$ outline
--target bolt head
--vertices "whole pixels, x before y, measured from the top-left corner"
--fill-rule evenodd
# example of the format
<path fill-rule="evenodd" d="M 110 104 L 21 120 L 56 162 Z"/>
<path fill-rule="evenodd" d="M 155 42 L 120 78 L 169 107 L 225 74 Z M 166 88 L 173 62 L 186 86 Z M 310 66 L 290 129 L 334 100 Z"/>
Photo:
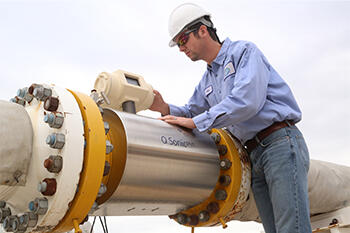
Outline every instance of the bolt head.
<path fill-rule="evenodd" d="M 112 152 L 114 148 L 114 147 L 109 140 L 106 140 L 106 154 L 108 154 Z"/>
<path fill-rule="evenodd" d="M 49 145 L 53 145 L 56 139 L 55 135 L 53 133 L 52 135 L 48 135 L 46 139 L 46 143 Z"/>
<path fill-rule="evenodd" d="M 217 133 L 213 133 L 210 135 L 212 139 L 213 139 L 216 144 L 218 144 L 220 142 L 221 138 L 221 136 Z"/>
<path fill-rule="evenodd" d="M 188 216 L 185 214 L 179 213 L 176 218 L 177 222 L 183 225 L 187 223 L 188 221 Z"/>
<path fill-rule="evenodd" d="M 210 216 L 209 212 L 204 210 L 205 211 L 201 211 L 198 215 L 199 221 L 204 222 L 208 221 L 210 217 Z"/>
<path fill-rule="evenodd" d="M 29 210 L 31 211 L 35 211 L 35 205 L 34 201 L 30 201 L 28 205 Z"/>
<path fill-rule="evenodd" d="M 219 209 L 219 204 L 216 202 L 211 202 L 207 205 L 207 209 L 209 212 L 214 214 L 218 212 L 220 208 Z"/>
<path fill-rule="evenodd" d="M 227 194 L 225 190 L 220 189 L 216 191 L 215 194 L 215 198 L 218 200 L 225 200 L 227 198 Z"/>

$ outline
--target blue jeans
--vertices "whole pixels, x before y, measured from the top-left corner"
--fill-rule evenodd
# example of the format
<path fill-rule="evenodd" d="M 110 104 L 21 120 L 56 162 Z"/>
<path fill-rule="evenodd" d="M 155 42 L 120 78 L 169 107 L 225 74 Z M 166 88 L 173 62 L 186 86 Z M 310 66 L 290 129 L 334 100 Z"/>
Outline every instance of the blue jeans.
<path fill-rule="evenodd" d="M 301 133 L 296 126 L 290 126 L 275 131 L 259 143 L 259 146 L 250 153 L 250 157 L 252 165 L 252 189 L 260 216 L 266 233 L 311 233 L 310 215 L 309 208 L 308 191 L 307 174 L 309 167 L 309 155 L 307 147 L 303 137 Z"/>

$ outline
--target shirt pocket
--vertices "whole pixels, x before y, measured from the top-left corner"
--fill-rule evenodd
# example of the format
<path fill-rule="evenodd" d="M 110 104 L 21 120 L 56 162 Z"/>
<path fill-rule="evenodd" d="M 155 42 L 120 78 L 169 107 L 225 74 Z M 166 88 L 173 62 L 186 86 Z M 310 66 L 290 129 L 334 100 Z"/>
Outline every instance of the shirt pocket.
<path fill-rule="evenodd" d="M 208 102 L 210 107 L 211 107 L 217 104 L 216 98 L 214 92 L 214 91 L 210 93 L 205 97 L 207 101 Z"/>

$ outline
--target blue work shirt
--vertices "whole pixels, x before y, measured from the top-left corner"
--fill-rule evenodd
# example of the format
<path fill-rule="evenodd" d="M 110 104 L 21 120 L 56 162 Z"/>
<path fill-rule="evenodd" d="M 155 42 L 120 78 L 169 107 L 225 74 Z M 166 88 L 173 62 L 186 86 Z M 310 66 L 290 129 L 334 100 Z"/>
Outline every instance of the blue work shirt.
<path fill-rule="evenodd" d="M 221 128 L 225 127 L 243 143 L 252 138 L 260 131 L 276 122 L 287 120 L 293 120 L 295 123 L 301 120 L 301 112 L 289 87 L 269 63 L 263 54 L 253 43 L 245 41 L 231 41 L 228 37 L 224 42 L 215 60 L 209 65 L 200 82 L 196 87 L 193 95 L 185 106 L 177 106 L 169 104 L 170 112 L 171 115 L 188 117 L 192 118 L 198 130 L 201 132 L 214 128 Z"/>

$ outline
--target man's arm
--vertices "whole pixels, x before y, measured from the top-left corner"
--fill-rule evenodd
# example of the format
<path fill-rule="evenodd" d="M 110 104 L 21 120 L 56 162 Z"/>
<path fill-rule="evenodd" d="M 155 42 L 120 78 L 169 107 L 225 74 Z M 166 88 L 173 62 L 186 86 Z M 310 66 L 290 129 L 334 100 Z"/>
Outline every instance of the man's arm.
<path fill-rule="evenodd" d="M 202 132 L 211 128 L 220 128 L 236 124 L 251 118 L 261 110 L 266 100 L 267 94 L 267 90 L 270 74 L 269 66 L 265 63 L 264 56 L 256 46 L 251 43 L 247 49 L 246 49 L 238 66 L 236 75 L 235 76 L 234 86 L 230 94 L 219 103 L 203 113 L 192 118 L 198 130 Z"/>

